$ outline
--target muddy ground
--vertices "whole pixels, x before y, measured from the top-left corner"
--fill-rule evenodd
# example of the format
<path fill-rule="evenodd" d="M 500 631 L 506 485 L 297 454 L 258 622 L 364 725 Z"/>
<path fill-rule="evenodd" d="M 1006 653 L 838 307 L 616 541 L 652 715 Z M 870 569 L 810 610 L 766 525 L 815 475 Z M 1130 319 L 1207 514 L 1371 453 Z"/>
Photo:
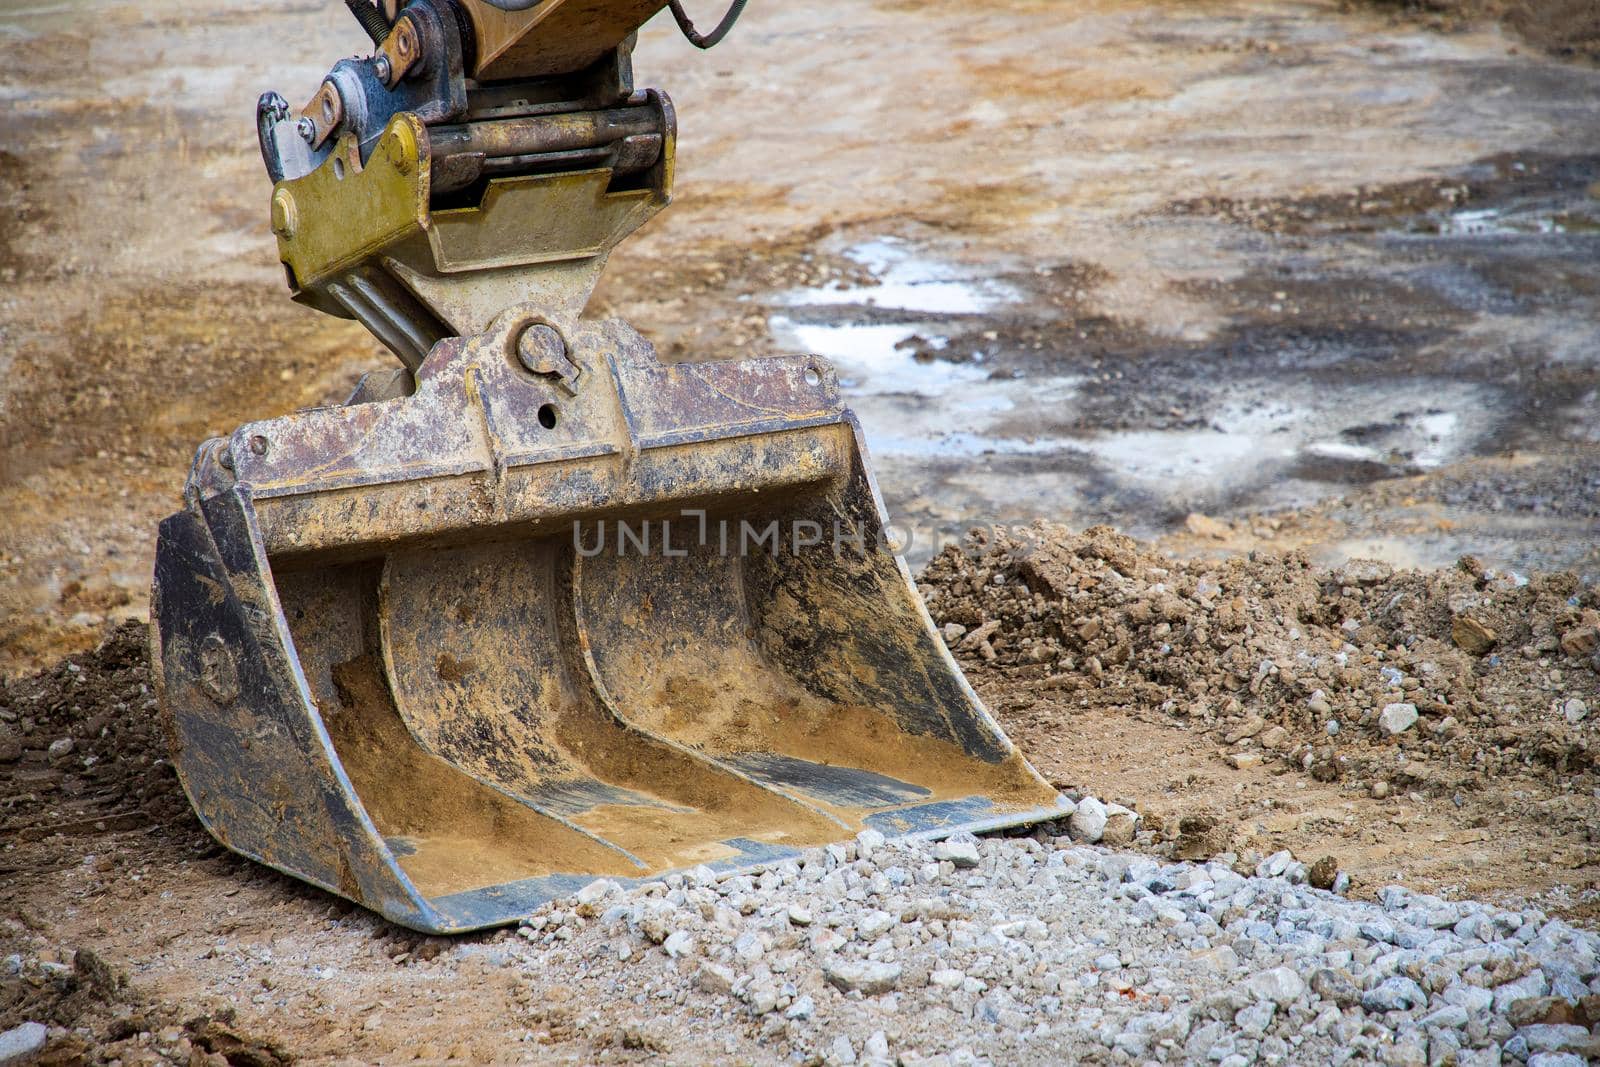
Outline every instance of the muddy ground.
<path fill-rule="evenodd" d="M 1187 675 L 1152 673 L 1142 659 L 1162 618 L 1126 623 L 1128 658 L 1057 611 L 1050 657 L 1014 661 L 1013 618 L 962 652 L 980 690 L 1041 769 L 1061 784 L 1135 801 L 1167 830 L 1144 846 L 1334 854 L 1365 893 L 1393 878 L 1448 893 L 1524 900 L 1593 923 L 1595 717 L 1567 722 L 1567 700 L 1598 706 L 1592 670 L 1559 646 L 1592 603 L 1600 512 L 1600 68 L 1581 62 L 1594 34 L 1546 3 L 1478 10 L 1450 4 L 1033 2 L 969 6 L 865 1 L 827 10 L 755 4 L 726 46 L 703 56 L 652 24 L 635 60 L 640 80 L 672 91 L 681 125 L 677 203 L 616 254 L 594 309 L 627 316 L 672 359 L 811 348 L 836 360 L 867 430 L 884 492 L 920 563 L 975 526 L 1048 518 L 1078 530 L 1103 521 L 1242 582 L 1253 638 L 1288 641 L 1284 608 L 1308 597 L 1322 631 L 1356 621 L 1357 678 L 1317 684 L 1351 737 L 1329 758 L 1304 680 L 1283 681 L 1282 648 L 1200 644 Z M 136 629 L 107 630 L 144 617 L 155 521 L 170 511 L 195 443 L 250 419 L 337 399 L 386 355 L 356 327 L 312 314 L 285 300 L 265 223 L 265 189 L 248 117 L 262 88 L 305 96 L 332 60 L 363 41 L 336 5 L 193 7 L 163 2 L 7 6 L 0 35 L 0 671 L 13 678 L 0 709 L 19 761 L 4 763 L 4 949 L 57 967 L 47 989 L 5 980 L 0 1019 L 78 1021 L 128 1059 L 195 1048 L 264 1064 L 276 1057 L 507 1057 L 505 1018 L 569 1059 L 648 1055 L 619 1035 L 583 1035 L 563 1025 L 557 988 L 499 974 L 471 953 L 411 935 L 219 851 L 196 828 L 163 766 Z M 1453 595 L 1486 599 L 1506 643 L 1479 658 L 1453 643 Z M 1391 702 L 1417 703 L 1421 746 L 1376 741 L 1361 718 Z M 1442 569 L 1349 587 L 1313 569 L 1354 557 Z M 934 563 L 934 584 L 980 586 L 997 568 L 981 554 L 970 564 Z M 1160 556 L 1124 546 L 1137 590 L 1159 581 Z M 957 592 L 934 614 L 977 630 L 991 616 L 962 614 Z M 1413 598 L 1416 619 L 1378 603 L 1379 591 Z M 1126 604 L 1092 603 L 1113 630 Z M 1499 579 L 1452 568 L 1463 554 Z"/>

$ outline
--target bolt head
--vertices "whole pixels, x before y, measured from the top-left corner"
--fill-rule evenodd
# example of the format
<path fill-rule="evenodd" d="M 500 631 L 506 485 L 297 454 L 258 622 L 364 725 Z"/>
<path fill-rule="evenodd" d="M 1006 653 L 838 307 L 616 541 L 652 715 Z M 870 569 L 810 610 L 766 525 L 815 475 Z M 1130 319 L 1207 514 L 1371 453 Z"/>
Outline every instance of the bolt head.
<path fill-rule="evenodd" d="M 391 66 L 390 61 L 387 55 L 380 54 L 374 58 L 374 71 L 377 78 L 382 82 L 386 84 L 389 82 L 391 74 Z"/>
<path fill-rule="evenodd" d="M 297 209 L 292 196 L 287 189 L 279 189 L 273 196 L 271 208 L 271 224 L 273 232 L 283 238 L 293 238 L 297 229 Z"/>
<path fill-rule="evenodd" d="M 315 123 L 308 117 L 303 116 L 296 122 L 296 129 L 300 136 L 309 144 L 314 141 L 316 133 Z"/>

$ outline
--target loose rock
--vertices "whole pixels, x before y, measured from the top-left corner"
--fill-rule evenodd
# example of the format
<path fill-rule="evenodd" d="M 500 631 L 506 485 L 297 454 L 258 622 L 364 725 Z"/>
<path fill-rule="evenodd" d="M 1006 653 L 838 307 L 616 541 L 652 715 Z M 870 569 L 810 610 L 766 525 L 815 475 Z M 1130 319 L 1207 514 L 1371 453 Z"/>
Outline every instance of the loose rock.
<path fill-rule="evenodd" d="M 41 1023 L 29 1021 L 21 1024 L 0 1034 L 0 1067 L 6 1067 L 28 1063 L 44 1049 L 48 1034 L 47 1027 Z"/>
<path fill-rule="evenodd" d="M 1419 718 L 1418 710 L 1414 704 L 1403 702 L 1396 702 L 1385 705 L 1379 715 L 1378 724 L 1382 733 L 1387 736 L 1395 736 L 1408 730 L 1415 725 Z"/>
<path fill-rule="evenodd" d="M 1396 976 L 1387 979 L 1361 996 L 1361 1005 L 1369 1011 L 1405 1011 L 1424 1006 L 1428 1003 L 1428 996 L 1413 979 Z"/>
<path fill-rule="evenodd" d="M 1251 996 L 1258 1000 L 1269 1001 L 1284 1008 L 1298 1000 L 1305 994 L 1306 983 L 1291 967 L 1283 966 L 1259 973 L 1249 980 L 1246 987 Z"/>
<path fill-rule="evenodd" d="M 980 861 L 976 843 L 969 835 L 959 835 L 935 843 L 933 851 L 934 858 L 951 863 L 958 868 L 969 868 L 976 867 Z"/>
<path fill-rule="evenodd" d="M 829 983 L 844 992 L 860 992 L 867 995 L 875 995 L 887 992 L 893 988 L 901 977 L 902 969 L 899 963 L 885 963 L 840 961 L 824 966 L 823 974 Z"/>
<path fill-rule="evenodd" d="M 1108 812 L 1104 803 L 1094 797 L 1090 796 L 1078 801 L 1076 810 L 1068 821 L 1068 831 L 1073 840 L 1090 844 L 1099 842 L 1103 837 L 1108 821 Z"/>
<path fill-rule="evenodd" d="M 1483 656 L 1493 649 L 1498 639 L 1496 632 L 1484 623 L 1470 615 L 1463 614 L 1456 617 L 1452 622 L 1451 635 L 1453 642 L 1465 651 L 1476 656 Z"/>
<path fill-rule="evenodd" d="M 1102 833 L 1100 843 L 1108 847 L 1125 847 L 1133 842 L 1138 826 L 1138 814 L 1127 808 L 1116 804 L 1110 804 L 1105 807 L 1107 812 L 1105 825 Z"/>

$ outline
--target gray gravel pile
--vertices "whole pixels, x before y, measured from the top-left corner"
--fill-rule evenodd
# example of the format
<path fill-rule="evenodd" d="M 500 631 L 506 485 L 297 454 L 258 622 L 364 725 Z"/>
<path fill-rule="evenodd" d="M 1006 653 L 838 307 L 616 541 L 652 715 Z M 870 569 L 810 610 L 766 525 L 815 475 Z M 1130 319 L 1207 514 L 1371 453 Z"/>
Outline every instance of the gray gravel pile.
<path fill-rule="evenodd" d="M 1270 857 L 1253 878 L 1240 875 L 1222 857 L 1207 864 L 1168 864 L 1047 836 L 887 844 L 871 830 L 858 838 L 752 874 L 718 875 L 704 868 L 629 891 L 604 881 L 529 918 L 520 931 L 524 942 L 462 947 L 525 969 L 545 1032 L 529 1031 L 530 1042 L 574 1028 L 622 1050 L 643 1049 L 670 1060 L 888 1064 L 1190 1061 L 1236 1067 L 1253 1063 L 1529 1064 L 1533 1067 L 1578 1067 L 1600 1052 L 1600 936 L 1532 911 L 1513 912 L 1386 887 L 1377 903 L 1356 901 L 1306 885 L 1304 867 Z"/>

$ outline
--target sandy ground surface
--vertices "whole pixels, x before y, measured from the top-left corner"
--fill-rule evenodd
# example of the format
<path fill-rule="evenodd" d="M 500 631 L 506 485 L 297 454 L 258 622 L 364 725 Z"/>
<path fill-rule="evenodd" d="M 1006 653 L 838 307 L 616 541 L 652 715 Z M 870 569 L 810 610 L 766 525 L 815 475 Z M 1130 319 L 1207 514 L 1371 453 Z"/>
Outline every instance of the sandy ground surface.
<path fill-rule="evenodd" d="M 669 88 L 681 114 L 677 203 L 615 256 L 595 309 L 627 316 L 672 359 L 811 348 L 837 360 L 867 429 L 885 493 L 921 561 L 973 525 L 1048 517 L 1076 528 L 1107 521 L 1188 556 L 1299 549 L 1319 563 L 1359 556 L 1443 568 L 1468 551 L 1499 571 L 1575 570 L 1570 597 L 1597 571 L 1600 361 L 1600 70 L 1556 59 L 1494 25 L 1430 27 L 1380 10 L 1319 3 L 1036 3 L 903 5 L 885 0 L 819 10 L 756 5 L 724 48 L 698 55 L 663 24 L 646 28 L 635 60 L 640 82 Z M 338 398 L 387 356 L 355 326 L 316 316 L 286 300 L 264 222 L 266 193 L 248 117 L 261 89 L 306 95 L 335 56 L 361 47 L 360 31 L 324 3 L 273 10 L 160 3 L 9 4 L 0 15 L 0 524 L 0 671 L 67 692 L 86 673 L 107 699 L 50 701 L 49 716 L 8 694 L 7 722 L 30 738 L 150 729 L 148 682 L 131 636 L 90 657 L 109 624 L 144 617 L 155 522 L 171 510 L 195 443 L 244 421 Z M 563 1027 L 560 990 L 395 928 L 217 851 L 163 781 L 157 745 L 128 744 L 154 783 L 144 792 L 29 749 L 7 781 L 4 939 L 67 972 L 85 947 L 62 1018 L 94 1017 L 97 1041 L 174 1027 L 166 1044 L 225 1048 L 230 1027 L 310 1057 L 508 1057 L 499 1019 L 515 1018 L 572 1058 L 649 1053 Z M 1111 691 L 1086 711 L 978 656 L 973 680 L 1041 769 L 1064 785 L 1137 801 L 1160 822 L 1217 817 L 1230 848 L 1335 855 L 1367 891 L 1394 878 L 1449 893 L 1523 899 L 1591 923 L 1597 820 L 1568 763 L 1541 758 L 1467 793 L 1445 780 L 1401 778 L 1378 800 L 1371 770 L 1324 782 L 1280 753 L 1244 766 L 1225 699 L 1198 723 L 1137 688 Z M 1510 692 L 1520 730 L 1574 697 L 1595 705 L 1593 676 L 1539 643 L 1575 624 L 1555 607 L 1506 654 L 1525 664 Z M 4 1005 L 7 1020 L 41 1007 L 25 989 Z"/>

